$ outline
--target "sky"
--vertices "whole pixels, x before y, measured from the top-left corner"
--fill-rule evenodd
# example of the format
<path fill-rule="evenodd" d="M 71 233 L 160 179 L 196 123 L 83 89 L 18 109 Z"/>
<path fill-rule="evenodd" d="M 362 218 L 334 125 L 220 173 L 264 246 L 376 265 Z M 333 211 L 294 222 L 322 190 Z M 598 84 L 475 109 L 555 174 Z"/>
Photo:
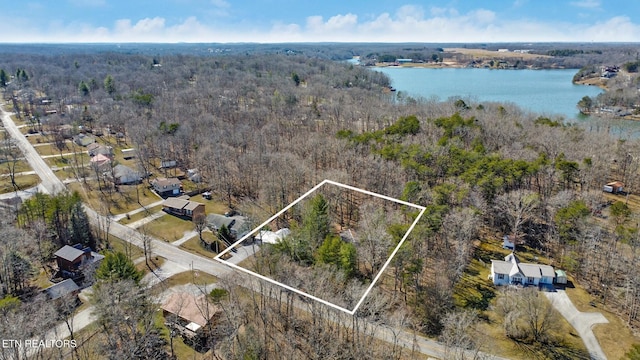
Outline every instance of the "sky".
<path fill-rule="evenodd" d="M 230 43 L 245 42 L 268 43 L 295 42 L 421 42 L 434 43 L 457 42 L 461 43 L 524 42 L 640 42 L 640 0 L 460 0 L 412 1 L 396 0 L 181 0 L 0 0 L 0 43 L 73 43 L 77 42 L 100 43 L 150 42 L 163 43 Z"/>

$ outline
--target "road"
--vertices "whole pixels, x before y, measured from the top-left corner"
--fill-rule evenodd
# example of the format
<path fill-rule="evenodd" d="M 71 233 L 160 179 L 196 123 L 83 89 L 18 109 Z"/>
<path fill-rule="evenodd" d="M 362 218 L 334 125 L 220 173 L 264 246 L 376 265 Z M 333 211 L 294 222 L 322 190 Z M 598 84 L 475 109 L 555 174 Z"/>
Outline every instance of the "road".
<path fill-rule="evenodd" d="M 554 292 L 545 292 L 545 294 L 553 305 L 576 330 L 582 339 L 589 353 L 592 360 L 606 360 L 607 358 L 592 330 L 592 325 L 603 323 L 608 323 L 608 321 L 601 312 L 582 312 L 578 311 L 564 290 L 559 289 Z"/>
<path fill-rule="evenodd" d="M 235 270 L 214 260 L 195 255 L 169 243 L 150 237 L 151 250 L 154 254 L 165 258 L 183 267 L 204 272 L 219 277 L 224 277 Z M 5 128 L 17 142 L 25 157 L 33 169 L 42 180 L 42 187 L 48 194 L 55 194 L 65 189 L 63 182 L 58 178 L 35 150 L 33 146 L 19 130 L 1 104 L 0 109 Z M 444 357 L 444 347 L 439 343 L 416 335 L 414 345 L 414 335 L 409 331 L 381 326 L 374 334 L 377 339 L 393 343 L 396 333 L 399 344 L 409 349 L 413 348 L 426 355 L 440 358 Z M 131 228 L 115 221 L 110 221 L 109 233 L 134 245 L 143 248 L 143 235 Z M 103 229 L 108 219 L 84 204 L 84 208 L 92 225 Z M 78 319 L 74 318 L 74 332 L 83 327 L 91 323 L 92 319 L 90 313 L 85 310 L 76 315 Z M 258 279 L 254 277 L 249 278 L 243 277 L 248 281 L 238 281 L 238 285 L 257 291 L 259 287 Z M 53 330 L 55 334 L 64 334 L 63 323 Z M 307 305 L 299 301 L 296 306 L 303 310 L 307 310 Z M 507 360 L 502 358 L 483 354 L 488 359 Z M 238 277 L 243 276 L 236 272 Z"/>
<path fill-rule="evenodd" d="M 27 139 L 20 131 L 11 118 L 9 113 L 4 110 L 4 103 L 0 107 L 0 115 L 5 129 L 16 142 L 33 171 L 35 171 L 41 179 L 42 190 L 50 194 L 55 194 L 64 190 L 65 188 L 64 184 L 59 180 L 50 168 Z"/>

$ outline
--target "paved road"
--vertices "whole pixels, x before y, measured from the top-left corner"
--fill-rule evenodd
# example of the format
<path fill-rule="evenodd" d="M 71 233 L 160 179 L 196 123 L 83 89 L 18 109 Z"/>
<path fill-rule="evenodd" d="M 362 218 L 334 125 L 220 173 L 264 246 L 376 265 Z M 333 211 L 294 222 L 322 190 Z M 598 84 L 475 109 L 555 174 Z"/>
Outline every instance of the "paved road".
<path fill-rule="evenodd" d="M 554 306 L 576 330 L 582 339 L 590 355 L 591 359 L 596 360 L 606 360 L 607 358 L 592 330 L 592 325 L 609 322 L 600 312 L 582 312 L 578 311 L 564 290 L 558 290 L 554 292 L 545 292 L 545 294 Z"/>
<path fill-rule="evenodd" d="M 42 187 L 48 194 L 55 194 L 66 189 L 62 183 L 55 175 L 46 163 L 40 156 L 32 145 L 21 132 L 10 117 L 11 114 L 5 111 L 3 104 L 0 107 L 0 115 L 6 131 L 16 140 L 16 144 L 21 150 L 25 158 L 32 168 L 42 180 Z"/>

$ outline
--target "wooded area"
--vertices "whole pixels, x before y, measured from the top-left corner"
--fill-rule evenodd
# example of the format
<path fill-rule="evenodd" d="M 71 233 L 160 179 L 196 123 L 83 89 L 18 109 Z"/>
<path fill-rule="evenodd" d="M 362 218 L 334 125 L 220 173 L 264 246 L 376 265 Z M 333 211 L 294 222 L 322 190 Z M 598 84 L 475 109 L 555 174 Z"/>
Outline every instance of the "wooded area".
<path fill-rule="evenodd" d="M 204 184 L 220 199 L 256 220 L 266 219 L 326 178 L 427 207 L 425 213 L 360 311 L 353 318 L 264 283 L 255 292 L 242 286 L 243 277 L 220 279 L 226 295 L 209 298 L 222 308 L 224 321 L 218 322 L 211 358 L 269 359 L 274 358 L 415 358 L 420 355 L 399 345 L 396 332 L 387 343 L 372 336 L 379 328 L 404 329 L 441 339 L 454 355 L 456 347 L 487 351 L 475 329 L 487 310 L 507 315 L 509 304 L 528 301 L 531 307 L 549 308 L 524 294 L 516 300 L 498 290 L 481 291 L 474 301 L 461 301 L 458 292 L 473 260 L 490 264 L 492 254 L 484 252 L 484 244 L 501 244 L 503 234 L 515 235 L 517 251 L 536 253 L 544 262 L 565 270 L 603 306 L 617 313 L 632 330 L 640 328 L 640 213 L 628 197 L 602 194 L 602 185 L 618 179 L 630 195 L 640 190 L 640 141 L 617 139 L 525 112 L 511 104 L 477 103 L 455 99 L 443 102 L 405 97 L 399 100 L 389 89 L 390 79 L 372 69 L 295 53 L 208 56 L 175 54 L 150 55 L 109 52 L 72 52 L 55 55 L 5 53 L 0 59 L 0 68 L 12 76 L 3 86 L 5 99 L 14 104 L 13 112 L 35 131 L 56 134 L 67 124 L 76 132 L 122 134 L 121 139 L 137 151 L 136 163 L 145 171 L 164 161 L 175 161 L 181 170 L 198 169 Z M 61 315 L 57 318 L 32 312 L 41 304 L 31 278 L 60 245 L 79 243 L 105 249 L 108 240 L 99 230 L 90 231 L 76 194 L 58 200 L 38 195 L 23 205 L 20 211 L 9 210 L 0 218 L 1 310 L 5 319 L 0 326 L 2 338 L 15 338 L 17 329 L 32 334 L 48 329 L 65 311 L 47 311 Z M 148 295 L 133 282 L 111 280 L 95 291 L 104 336 L 100 346 L 116 358 L 162 358 L 173 351 L 155 327 Z M 531 345 L 547 357 L 569 358 L 582 352 L 564 353 L 554 326 L 520 327 L 518 318 L 504 322 L 505 337 Z M 345 287 L 353 274 L 378 267 L 383 253 L 326 268 L 326 279 Z M 316 262 L 333 264 L 321 235 L 314 246 Z M 357 209 L 374 226 L 381 222 L 372 206 Z M 397 242 L 398 228 L 380 226 L 387 243 Z M 92 356 L 75 351 L 77 359 Z M 462 359 L 468 352 L 450 356 Z"/>

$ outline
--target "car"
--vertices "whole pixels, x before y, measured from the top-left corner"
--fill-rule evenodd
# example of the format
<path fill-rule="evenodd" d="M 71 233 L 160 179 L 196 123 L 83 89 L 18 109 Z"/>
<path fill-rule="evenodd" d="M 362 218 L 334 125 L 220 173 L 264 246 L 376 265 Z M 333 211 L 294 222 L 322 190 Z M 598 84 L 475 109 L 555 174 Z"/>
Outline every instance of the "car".
<path fill-rule="evenodd" d="M 230 210 L 224 214 L 227 218 L 228 217 L 234 216 L 239 214 L 238 210 L 232 209 Z"/>

